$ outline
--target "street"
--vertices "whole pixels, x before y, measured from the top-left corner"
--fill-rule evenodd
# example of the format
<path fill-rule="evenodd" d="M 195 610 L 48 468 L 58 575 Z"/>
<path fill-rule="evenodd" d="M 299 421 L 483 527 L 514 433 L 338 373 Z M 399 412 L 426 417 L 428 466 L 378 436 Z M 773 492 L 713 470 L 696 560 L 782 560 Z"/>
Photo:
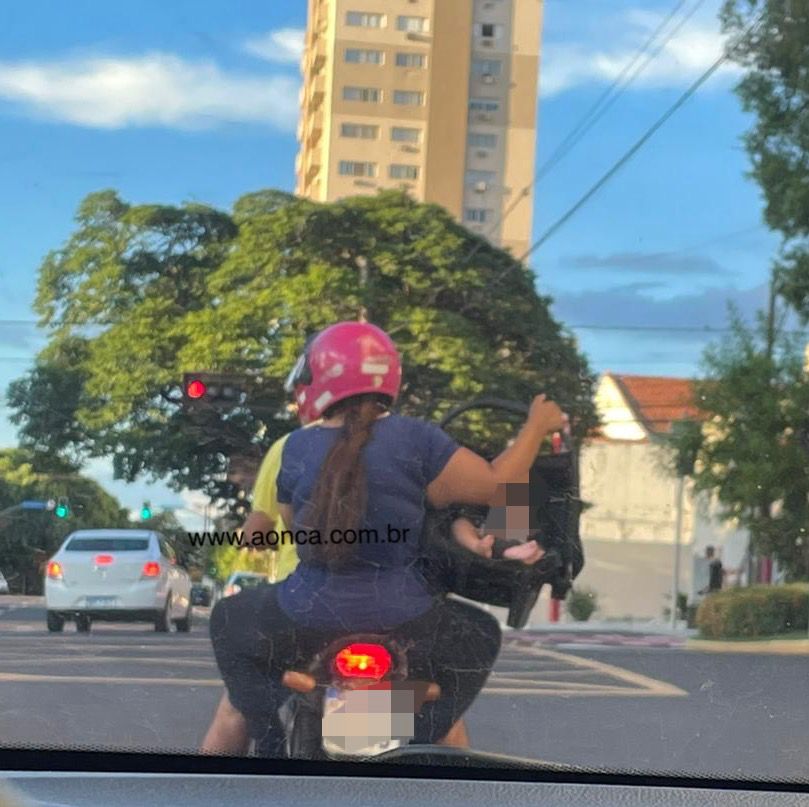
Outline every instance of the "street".
<path fill-rule="evenodd" d="M 615 637 L 582 637 L 577 645 L 549 644 L 550 636 L 506 633 L 501 656 L 485 690 L 467 717 L 473 745 L 482 750 L 612 770 L 738 777 L 809 777 L 809 680 L 806 657 L 694 652 L 679 646 L 616 646 Z M 35 600 L 12 603 L 11 598 L 0 598 L 0 744 L 15 746 L 193 752 L 200 741 L 222 691 L 207 635 L 206 609 L 200 609 L 191 634 L 155 634 L 148 625 L 94 625 L 91 635 L 79 635 L 69 624 L 63 634 L 47 634 L 43 605 Z"/>

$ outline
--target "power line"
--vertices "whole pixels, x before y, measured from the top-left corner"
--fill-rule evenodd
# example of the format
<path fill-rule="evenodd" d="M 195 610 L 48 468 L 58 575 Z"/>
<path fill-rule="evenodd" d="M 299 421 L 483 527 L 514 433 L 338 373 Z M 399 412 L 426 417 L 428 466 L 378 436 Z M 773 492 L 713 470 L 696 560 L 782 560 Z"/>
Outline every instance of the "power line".
<path fill-rule="evenodd" d="M 594 127 L 635 80 L 662 51 L 668 43 L 692 17 L 705 1 L 699 0 L 669 33 L 652 53 L 647 53 L 662 32 L 685 5 L 688 0 L 679 0 L 633 57 L 624 67 L 607 89 L 601 94 L 538 170 L 533 179 L 520 193 L 486 233 L 487 238 L 492 236 L 536 184 L 556 167 Z M 642 62 L 640 61 L 644 55 L 648 57 Z"/>
<path fill-rule="evenodd" d="M 548 240 L 583 207 L 588 203 L 592 197 L 618 173 L 653 136 L 697 91 L 719 68 L 730 56 L 737 45 L 732 48 L 727 48 L 701 76 L 693 82 L 690 86 L 677 100 L 605 174 L 564 214 L 552 225 L 543 234 L 518 261 L 522 263 Z M 763 12 L 748 26 L 742 37 L 746 37 L 758 25 L 763 17 Z"/>
<path fill-rule="evenodd" d="M 576 324 L 562 323 L 563 327 L 573 330 L 619 332 L 689 333 L 711 335 L 720 335 L 734 332 L 734 328 L 719 328 L 712 326 L 678 326 L 644 325 L 582 324 Z M 8 357 L 0 356 L 0 362 L 10 362 L 29 363 L 37 359 L 35 354 L 29 358 L 23 357 Z M 809 336 L 809 328 L 801 329 L 779 330 L 782 335 Z"/>

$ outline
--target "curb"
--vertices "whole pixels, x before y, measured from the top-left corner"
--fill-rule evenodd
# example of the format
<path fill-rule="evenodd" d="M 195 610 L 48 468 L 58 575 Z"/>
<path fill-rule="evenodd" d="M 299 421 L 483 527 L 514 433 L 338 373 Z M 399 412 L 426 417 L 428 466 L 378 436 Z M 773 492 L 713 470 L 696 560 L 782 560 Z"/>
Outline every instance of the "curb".
<path fill-rule="evenodd" d="M 809 639 L 749 641 L 734 641 L 690 639 L 685 643 L 684 648 L 691 651 L 761 654 L 796 655 L 809 655 Z"/>

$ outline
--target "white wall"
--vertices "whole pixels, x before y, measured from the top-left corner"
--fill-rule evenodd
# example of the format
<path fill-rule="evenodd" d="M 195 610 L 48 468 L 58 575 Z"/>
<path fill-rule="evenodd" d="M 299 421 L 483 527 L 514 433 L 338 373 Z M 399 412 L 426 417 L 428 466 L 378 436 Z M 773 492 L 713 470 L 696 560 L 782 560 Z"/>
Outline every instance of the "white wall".
<path fill-rule="evenodd" d="M 585 568 L 577 585 L 591 587 L 598 593 L 602 618 L 660 618 L 670 598 L 673 582 L 677 481 L 667 468 L 667 450 L 657 443 L 604 441 L 590 444 L 582 449 L 580 468 L 582 498 L 592 505 L 582 516 L 581 530 L 586 556 Z M 719 521 L 717 508 L 702 494 L 695 499 L 687 484 L 684 505 L 680 560 L 680 590 L 691 595 L 694 554 L 703 554 L 707 544 L 715 545 L 726 568 L 738 567 L 747 544 L 747 532 Z"/>

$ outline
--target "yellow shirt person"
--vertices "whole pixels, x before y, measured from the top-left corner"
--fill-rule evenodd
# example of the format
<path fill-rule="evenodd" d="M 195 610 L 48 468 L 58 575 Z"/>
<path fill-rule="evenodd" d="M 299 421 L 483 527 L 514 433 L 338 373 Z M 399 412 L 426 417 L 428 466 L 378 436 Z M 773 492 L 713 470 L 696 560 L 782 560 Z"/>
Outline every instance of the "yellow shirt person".
<path fill-rule="evenodd" d="M 274 530 L 279 533 L 287 528 L 284 523 L 279 511 L 277 499 L 277 478 L 280 471 L 283 449 L 289 435 L 285 435 L 271 446 L 263 460 L 254 485 L 253 511 L 263 513 L 274 522 Z M 295 545 L 290 542 L 279 542 L 274 554 L 274 581 L 279 582 L 287 577 L 297 566 L 298 559 Z"/>

